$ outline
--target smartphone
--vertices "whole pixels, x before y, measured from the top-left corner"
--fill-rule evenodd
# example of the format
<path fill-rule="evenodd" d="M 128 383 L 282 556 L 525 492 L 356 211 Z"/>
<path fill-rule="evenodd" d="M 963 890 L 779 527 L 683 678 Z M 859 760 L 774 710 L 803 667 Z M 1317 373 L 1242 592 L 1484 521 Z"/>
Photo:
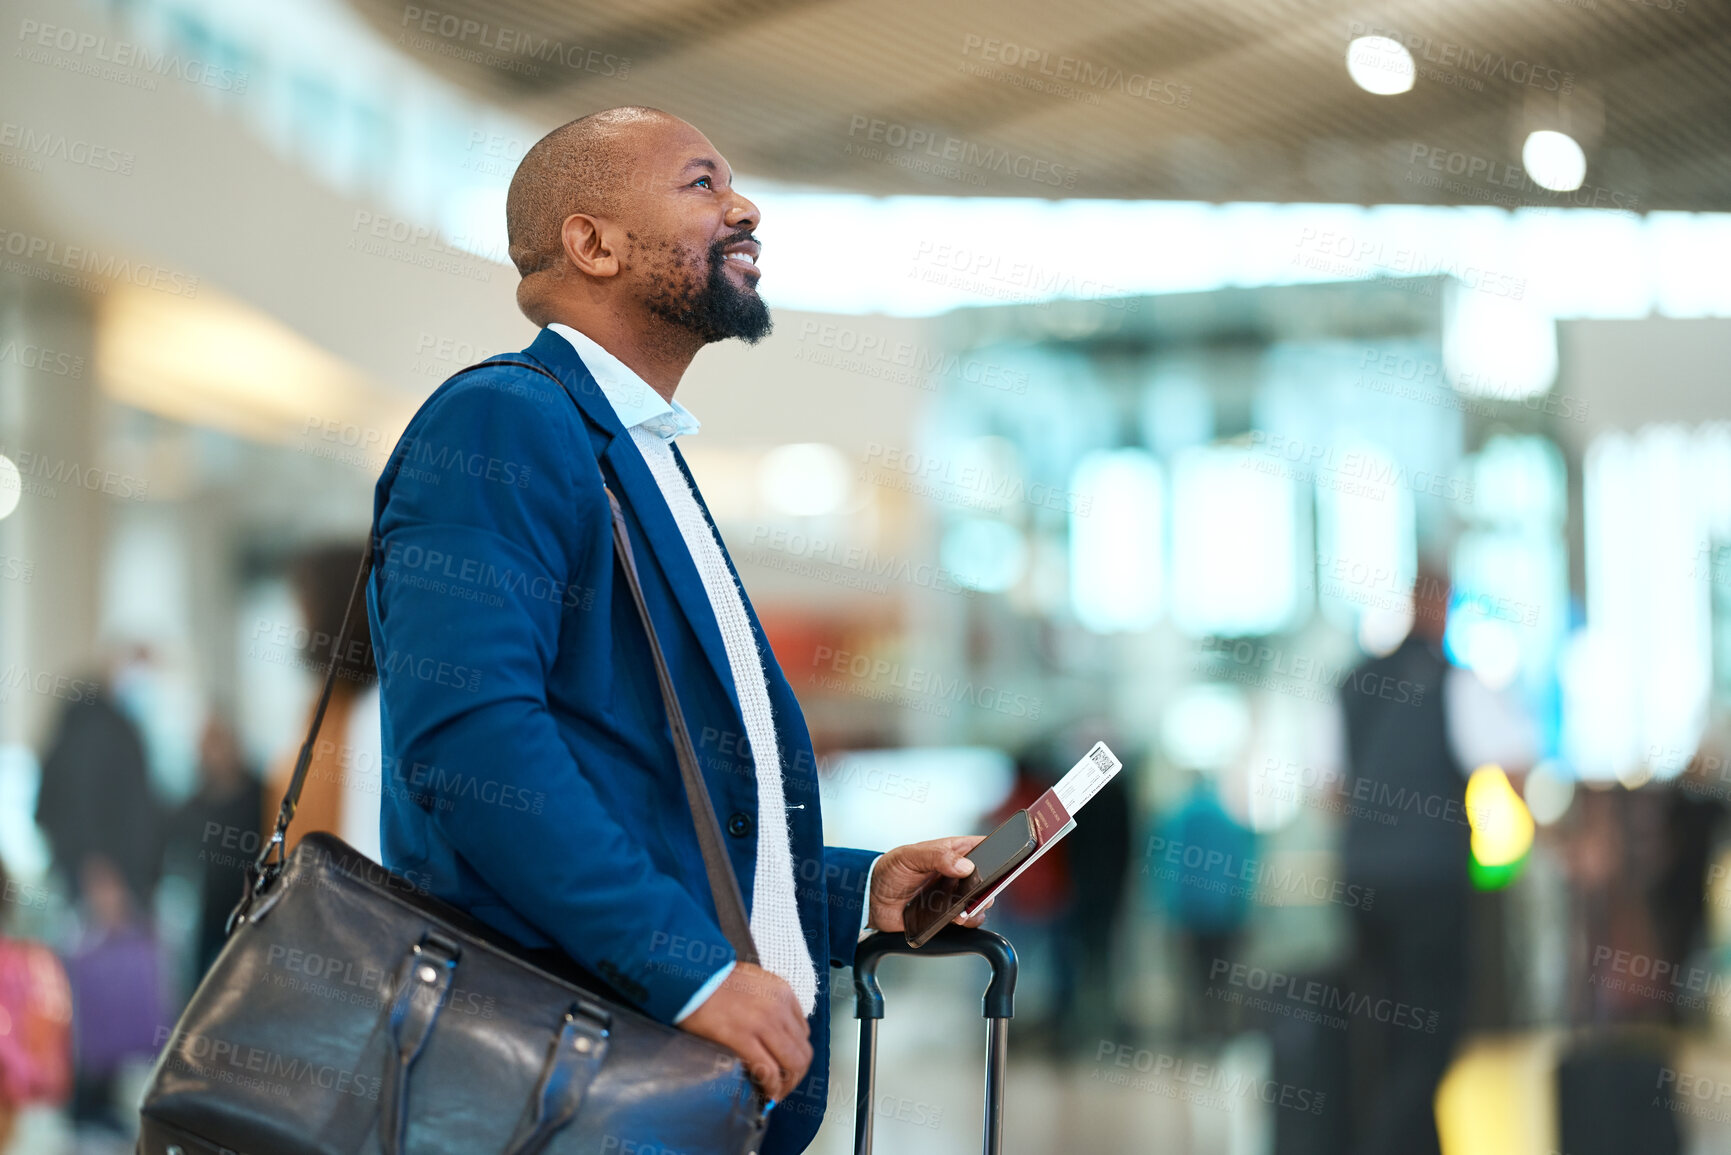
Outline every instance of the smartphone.
<path fill-rule="evenodd" d="M 904 929 L 909 946 L 921 947 L 977 897 L 994 886 L 1023 862 L 1036 849 L 1038 842 L 1028 810 L 1019 810 L 971 850 L 966 856 L 974 865 L 974 872 L 963 878 L 938 875 L 927 883 L 903 906 Z"/>

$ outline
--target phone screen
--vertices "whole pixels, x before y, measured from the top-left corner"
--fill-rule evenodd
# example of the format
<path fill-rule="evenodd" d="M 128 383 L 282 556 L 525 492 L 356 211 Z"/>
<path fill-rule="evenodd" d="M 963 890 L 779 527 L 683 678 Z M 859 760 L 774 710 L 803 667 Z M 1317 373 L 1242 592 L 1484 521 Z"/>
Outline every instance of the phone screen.
<path fill-rule="evenodd" d="M 963 878 L 942 876 L 929 882 L 904 906 L 904 923 L 909 943 L 919 946 L 980 893 L 994 885 L 1035 848 L 1036 838 L 1026 810 L 1018 812 L 967 853 L 975 868 L 971 874 Z"/>

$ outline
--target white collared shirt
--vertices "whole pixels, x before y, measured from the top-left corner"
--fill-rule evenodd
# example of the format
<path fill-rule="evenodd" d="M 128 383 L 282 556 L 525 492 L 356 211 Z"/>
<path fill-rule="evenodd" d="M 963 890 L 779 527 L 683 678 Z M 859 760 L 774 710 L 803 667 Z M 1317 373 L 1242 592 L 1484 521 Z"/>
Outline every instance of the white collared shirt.
<path fill-rule="evenodd" d="M 640 376 L 585 334 L 562 323 L 554 322 L 547 327 L 560 334 L 574 347 L 627 432 L 639 424 L 669 442 L 679 435 L 696 435 L 702 426 L 697 418 L 679 402 L 665 399 L 644 381 Z"/>

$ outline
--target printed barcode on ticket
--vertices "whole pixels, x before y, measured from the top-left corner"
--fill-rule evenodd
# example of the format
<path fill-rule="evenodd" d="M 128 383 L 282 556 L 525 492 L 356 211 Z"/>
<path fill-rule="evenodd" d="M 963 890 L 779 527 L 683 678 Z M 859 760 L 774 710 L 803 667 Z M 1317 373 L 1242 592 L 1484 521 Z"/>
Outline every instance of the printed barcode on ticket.
<path fill-rule="evenodd" d="M 1052 789 L 1068 812 L 1073 815 L 1090 799 L 1122 768 L 1122 764 L 1103 742 L 1098 742 Z"/>

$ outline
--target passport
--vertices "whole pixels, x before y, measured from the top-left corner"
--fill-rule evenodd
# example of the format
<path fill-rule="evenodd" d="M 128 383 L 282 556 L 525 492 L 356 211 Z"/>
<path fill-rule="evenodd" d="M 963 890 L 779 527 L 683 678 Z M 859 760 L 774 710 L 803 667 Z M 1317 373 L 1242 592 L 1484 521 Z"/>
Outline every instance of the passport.
<path fill-rule="evenodd" d="M 1102 741 L 1096 743 L 1071 770 L 1027 809 L 1036 837 L 1036 849 L 1023 863 L 963 912 L 965 918 L 973 916 L 1076 826 L 1075 814 L 1113 777 L 1122 769 L 1122 763 Z"/>

